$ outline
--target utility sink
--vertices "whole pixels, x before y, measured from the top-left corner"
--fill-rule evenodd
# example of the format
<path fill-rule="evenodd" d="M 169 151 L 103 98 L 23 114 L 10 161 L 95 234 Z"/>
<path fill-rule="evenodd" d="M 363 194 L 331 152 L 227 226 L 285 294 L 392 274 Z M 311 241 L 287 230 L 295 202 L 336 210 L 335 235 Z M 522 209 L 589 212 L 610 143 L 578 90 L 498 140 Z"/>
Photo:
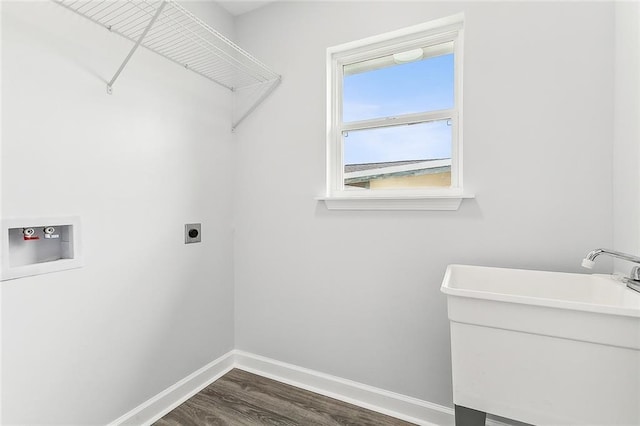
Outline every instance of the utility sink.
<path fill-rule="evenodd" d="M 531 424 L 618 425 L 640 425 L 640 294 L 610 275 L 594 275 L 459 265 L 449 265 L 440 288 L 447 295 L 451 334 L 454 402 L 457 412 L 490 413 Z"/>

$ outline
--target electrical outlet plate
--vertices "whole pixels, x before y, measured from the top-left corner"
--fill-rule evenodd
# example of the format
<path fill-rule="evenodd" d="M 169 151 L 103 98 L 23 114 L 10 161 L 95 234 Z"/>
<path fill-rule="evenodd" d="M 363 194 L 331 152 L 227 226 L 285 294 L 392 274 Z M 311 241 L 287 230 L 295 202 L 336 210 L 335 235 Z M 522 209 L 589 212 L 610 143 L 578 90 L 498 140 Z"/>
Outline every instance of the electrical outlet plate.
<path fill-rule="evenodd" d="M 195 223 L 191 224 L 185 224 L 185 244 L 196 243 L 201 242 L 201 223 Z"/>

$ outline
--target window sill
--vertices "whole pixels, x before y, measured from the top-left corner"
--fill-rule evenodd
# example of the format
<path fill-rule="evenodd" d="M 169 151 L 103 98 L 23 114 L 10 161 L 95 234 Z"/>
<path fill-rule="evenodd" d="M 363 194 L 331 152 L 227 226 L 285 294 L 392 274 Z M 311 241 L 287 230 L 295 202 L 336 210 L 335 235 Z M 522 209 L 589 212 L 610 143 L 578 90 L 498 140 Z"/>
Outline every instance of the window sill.
<path fill-rule="evenodd" d="M 466 194 L 460 195 L 435 195 L 413 196 L 382 196 L 334 197 L 320 197 L 316 199 L 324 202 L 329 210 L 428 210 L 453 211 L 458 209 L 463 199 L 468 198 L 475 198 L 475 196 Z"/>

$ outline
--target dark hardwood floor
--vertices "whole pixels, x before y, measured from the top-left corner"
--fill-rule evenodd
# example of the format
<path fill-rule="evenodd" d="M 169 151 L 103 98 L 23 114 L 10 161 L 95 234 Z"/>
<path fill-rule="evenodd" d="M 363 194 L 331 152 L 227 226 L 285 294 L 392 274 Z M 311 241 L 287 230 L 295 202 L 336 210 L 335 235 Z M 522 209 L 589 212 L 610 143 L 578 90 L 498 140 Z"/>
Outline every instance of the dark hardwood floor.
<path fill-rule="evenodd" d="M 173 410 L 153 425 L 160 426 L 168 426 L 245 425 L 249 426 L 262 425 L 300 425 L 304 426 L 345 425 L 407 426 L 412 424 L 308 391 L 304 390 L 240 370 L 234 369 Z"/>

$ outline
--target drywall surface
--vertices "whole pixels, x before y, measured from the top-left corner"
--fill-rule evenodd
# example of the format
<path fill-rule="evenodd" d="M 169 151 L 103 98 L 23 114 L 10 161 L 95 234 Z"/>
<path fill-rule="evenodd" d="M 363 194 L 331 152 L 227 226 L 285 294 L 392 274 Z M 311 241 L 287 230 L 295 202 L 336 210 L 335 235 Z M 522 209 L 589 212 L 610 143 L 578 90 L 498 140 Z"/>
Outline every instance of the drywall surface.
<path fill-rule="evenodd" d="M 2 2 L 2 217 L 81 216 L 85 266 L 80 269 L 2 282 L 2 424 L 106 424 L 233 348 L 232 220 L 230 94 L 217 85 L 141 48 L 115 83 L 113 96 L 106 95 L 106 85 L 133 44 L 52 2 Z M 211 2 L 186 5 L 224 33 L 233 28 L 231 17 Z M 184 223 L 202 222 L 203 243 L 184 245 Z"/>
<path fill-rule="evenodd" d="M 636 2 L 616 2 L 615 13 L 615 96 L 613 193 L 614 211 L 614 247 L 618 250 L 640 256 L 640 167 L 640 119 L 640 39 L 640 5 Z M 631 265 L 627 262 L 620 261 L 614 264 L 617 272 L 628 274 Z"/>
<path fill-rule="evenodd" d="M 240 17 L 235 24 L 238 42 L 283 75 L 282 85 L 237 131 L 235 276 L 236 282 L 236 348 L 440 404 L 452 405 L 449 328 L 445 298 L 439 289 L 447 264 L 457 263 L 581 272 L 580 261 L 592 247 L 612 244 L 612 162 L 614 5 L 605 3 L 443 2 L 277 2 Z M 325 164 L 326 48 L 460 12 L 465 12 L 464 95 L 464 179 L 466 191 L 477 195 L 454 212 L 329 211 L 315 198 L 324 194 Z M 611 267 L 606 261 L 597 263 L 601 272 Z"/>

